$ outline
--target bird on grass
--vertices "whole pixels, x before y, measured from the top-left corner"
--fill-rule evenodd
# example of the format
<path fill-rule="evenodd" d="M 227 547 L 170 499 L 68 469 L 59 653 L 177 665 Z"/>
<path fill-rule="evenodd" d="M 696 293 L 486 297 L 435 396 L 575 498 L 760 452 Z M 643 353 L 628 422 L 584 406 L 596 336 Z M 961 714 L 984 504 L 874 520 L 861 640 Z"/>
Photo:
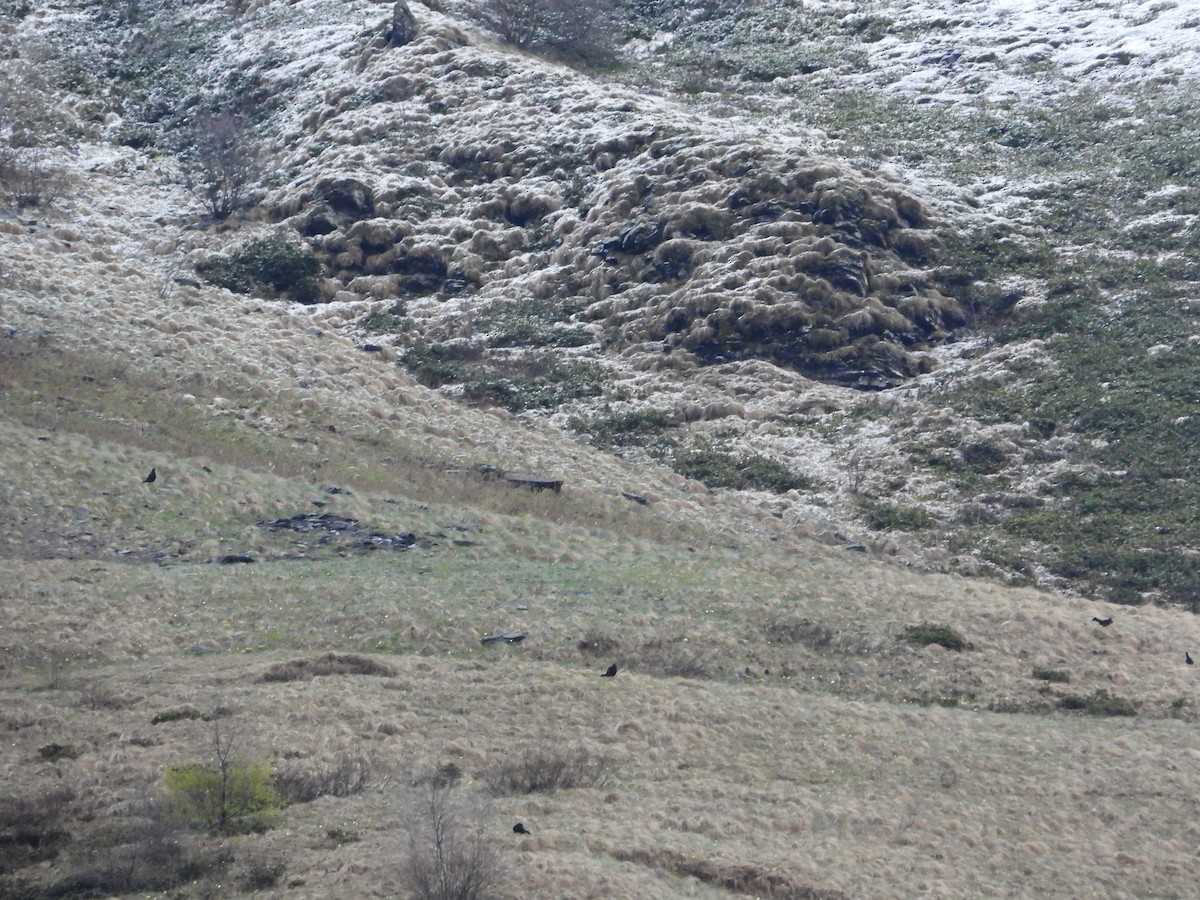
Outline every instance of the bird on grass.
<path fill-rule="evenodd" d="M 1194 665 L 1194 661 L 1189 652 L 1185 651 L 1185 663 L 1188 665 Z"/>
<path fill-rule="evenodd" d="M 152 468 L 147 476 L 143 479 L 143 483 L 154 483 L 157 477 L 156 468 Z"/>
<path fill-rule="evenodd" d="M 528 835 L 532 833 L 521 823 L 519 822 L 513 826 L 513 832 L 517 834 L 524 835 Z"/>
<path fill-rule="evenodd" d="M 1112 624 L 1113 620 L 1111 616 L 1103 619 L 1097 617 L 1093 617 L 1092 621 L 1097 623 L 1103 627 L 1107 627 Z"/>
<path fill-rule="evenodd" d="M 600 677 L 614 677 L 617 673 L 618 669 L 616 664 L 612 664 Z"/>

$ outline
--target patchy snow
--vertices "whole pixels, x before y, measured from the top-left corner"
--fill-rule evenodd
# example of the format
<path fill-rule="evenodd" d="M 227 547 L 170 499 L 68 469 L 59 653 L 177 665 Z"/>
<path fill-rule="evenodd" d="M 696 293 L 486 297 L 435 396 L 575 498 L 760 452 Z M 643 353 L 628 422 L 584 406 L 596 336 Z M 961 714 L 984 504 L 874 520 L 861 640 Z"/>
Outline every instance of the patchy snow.
<path fill-rule="evenodd" d="M 667 288 L 626 285 L 619 303 L 601 259 L 590 252 L 617 219 L 635 217 L 643 207 L 651 147 L 683 134 L 676 169 L 657 168 L 654 178 L 679 181 L 680 206 L 699 216 L 729 189 L 724 180 L 687 186 L 687 174 L 754 147 L 768 160 L 830 168 L 828 177 L 894 198 L 911 195 L 950 216 L 969 194 L 979 217 L 1007 215 L 1031 185 L 988 175 L 975 184 L 948 184 L 933 173 L 889 162 L 868 173 L 835 156 L 838 145 L 794 119 L 784 102 L 683 101 L 653 89 L 600 80 L 507 48 L 457 16 L 413 3 L 422 32 L 411 47 L 389 50 L 379 40 L 391 5 L 364 0 L 257 2 L 231 21 L 211 73 L 260 72 L 289 102 L 272 124 L 275 177 L 269 204 L 283 218 L 300 216 L 324 181 L 360 178 L 374 190 L 376 207 L 361 229 L 386 229 L 407 258 L 436 258 L 480 284 L 476 293 L 408 298 L 407 313 L 431 335 L 451 335 L 485 303 L 540 296 L 570 277 L 617 322 L 633 322 L 642 301 L 661 299 Z M 548 428 L 596 410 L 586 400 L 512 423 L 511 417 L 456 410 L 384 361 L 365 360 L 354 349 L 357 316 L 397 301 L 394 279 L 339 276 L 329 289 L 334 302 L 313 308 L 257 301 L 175 282 L 195 260 L 275 227 L 258 219 L 237 231 L 198 227 L 198 211 L 168 159 L 97 141 L 80 143 L 59 159 L 78 181 L 79 192 L 52 212 L 0 220 L 0 327 L 80 335 L 81 349 L 123 348 L 144 365 L 228 381 L 226 393 L 242 397 L 264 389 L 315 405 L 352 401 L 397 425 L 421 431 L 437 450 L 468 463 L 478 447 L 496 447 L 535 466 L 553 467 L 563 444 Z M 867 61 L 813 76 L 832 88 L 870 88 L 904 99 L 963 111 L 1034 105 L 1082 87 L 1186 80 L 1200 74 L 1200 11 L 1192 2 L 1105 0 L 805 0 L 815 15 L 873 16 L 887 24 L 879 40 L 854 44 Z M 668 409 L 694 437 L 736 433 L 745 448 L 768 454 L 815 478 L 817 496 L 757 497 L 790 522 L 819 522 L 832 533 L 852 518 L 859 491 L 912 475 L 909 454 L 927 428 L 953 426 L 922 406 L 925 386 L 951 378 L 985 377 L 1014 363 L 1043 364 L 1040 347 L 1026 347 L 1024 360 L 991 352 L 969 337 L 928 351 L 935 368 L 880 398 L 816 381 L 764 361 L 734 361 L 704 369 L 673 348 L 633 338 L 619 353 L 582 349 L 610 371 L 606 410 Z M 776 255 L 761 263 L 713 251 L 705 272 L 712 291 L 760 290 L 776 273 Z M 504 219 L 514 205 L 544 203 L 547 236 L 561 243 L 546 258 L 524 253 L 530 230 Z M 39 4 L 20 27 L 34 32 L 56 17 L 78 16 L 66 2 Z M 876 403 L 913 409 L 906 426 L 863 413 Z M 1185 227 L 1191 220 L 1159 211 L 1130 227 Z M 589 469 L 615 479 L 619 464 L 581 448 Z M 687 507 L 672 476 L 659 473 L 653 490 Z M 197 18 L 226 16 L 228 4 L 214 0 L 193 6 Z M 935 495 L 939 485 L 912 476 L 910 492 Z M 565 191 L 582 191 L 583 212 L 564 204 Z M 454 174 L 472 168 L 485 173 L 475 182 Z M 110 117 L 102 133 L 114 135 L 121 121 Z M 661 35 L 645 48 L 648 54 L 667 42 Z M 804 250 L 797 240 L 783 256 Z"/>
<path fill-rule="evenodd" d="M 1108 83 L 1195 76 L 1200 70 L 1200 9 L 1187 0 L 923 0 L 878 0 L 869 4 L 814 0 L 805 6 L 818 12 L 865 13 L 890 23 L 884 38 L 861 46 L 870 59 L 870 73 L 846 79 L 851 83 L 862 82 L 932 102 L 973 105 L 981 103 L 1025 103 L 1088 83 L 1102 88 Z"/>

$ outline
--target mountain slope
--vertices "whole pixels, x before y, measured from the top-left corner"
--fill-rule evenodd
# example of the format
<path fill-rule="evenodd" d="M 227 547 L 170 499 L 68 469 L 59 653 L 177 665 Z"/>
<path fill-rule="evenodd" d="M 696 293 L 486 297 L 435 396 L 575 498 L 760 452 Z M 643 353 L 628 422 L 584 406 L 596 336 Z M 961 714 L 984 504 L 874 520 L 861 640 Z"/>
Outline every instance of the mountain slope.
<path fill-rule="evenodd" d="M 391 3 L 160 4 L 0 6 L 23 65 L 38 60 L 68 143 L 44 149 L 69 191 L 0 213 L 0 645 L 5 803 L 0 804 L 0 895 L 143 894 L 403 895 L 430 782 L 455 783 L 449 795 L 496 856 L 496 897 L 642 896 L 1189 895 L 1196 836 L 1194 766 L 1196 620 L 1177 604 L 1122 606 L 1050 588 L 1058 577 L 1108 590 L 1122 573 L 1053 571 L 1059 516 L 1096 531 L 1106 509 L 1071 505 L 1120 477 L 1087 410 L 1137 407 L 1155 421 L 1187 395 L 1141 393 L 1140 344 L 1186 384 L 1188 312 L 1173 296 L 1186 285 L 1187 232 L 1157 235 L 1124 270 L 1108 224 L 1072 248 L 1002 212 L 1033 198 L 1033 177 L 966 200 L 952 162 L 869 155 L 795 113 L 803 77 L 754 82 L 745 47 L 806 48 L 761 5 L 745 40 L 716 13 L 727 61 L 690 95 L 664 89 L 690 66 L 688 22 L 667 20 L 673 4 L 639 4 L 654 26 L 615 73 L 587 75 L 504 46 L 455 8 L 412 5 L 420 33 L 402 48 L 386 42 Z M 264 763 L 290 802 L 267 831 L 211 834 L 173 807 L 166 771 L 211 764 L 222 735 L 236 737 L 236 762 Z M 224 104 L 239 109 L 270 161 L 252 210 L 214 224 L 184 184 L 188 119 Z M 812 5 L 810 24 L 873 50 L 845 71 L 820 65 L 807 78 L 893 81 L 932 5 L 896 7 L 879 41 L 832 5 Z M 201 277 L 272 235 L 320 262 L 319 303 L 292 302 L 288 284 L 235 293 Z M 1161 508 L 1139 509 L 1129 543 L 1159 523 L 1162 558 L 1179 559 L 1190 519 L 1162 525 Z M 1073 356 L 1091 302 L 1110 319 L 1086 360 Z M 1189 455 L 1154 457 L 1144 467 L 1188 491 Z M 513 781 L 542 760 L 569 773 L 556 790 Z M 1081 138 L 1031 117 L 1027 147 Z M 1164 249 L 1150 289 L 1126 292 L 1155 246 Z M 1036 553 L 1008 544 L 1015 520 L 1047 546 Z M 1072 379 L 1111 398 L 1073 411 Z M 563 481 L 561 492 L 528 490 L 503 472 Z M 1079 281 L 1108 254 L 1103 286 Z M 973 66 L 1013 70 L 1008 50 Z M 963 577 L 997 572 L 1044 588 Z M 930 34 L 978 35 L 946 22 Z"/>

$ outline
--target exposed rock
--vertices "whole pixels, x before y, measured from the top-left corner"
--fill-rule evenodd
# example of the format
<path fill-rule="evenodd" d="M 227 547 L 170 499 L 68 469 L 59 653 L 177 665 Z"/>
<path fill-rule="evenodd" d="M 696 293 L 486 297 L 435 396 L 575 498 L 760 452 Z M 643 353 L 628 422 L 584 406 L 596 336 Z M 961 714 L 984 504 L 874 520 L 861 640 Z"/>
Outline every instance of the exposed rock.
<path fill-rule="evenodd" d="M 391 21 L 387 35 L 388 43 L 395 47 L 401 47 L 410 43 L 415 37 L 417 33 L 417 23 L 405 0 L 396 0 L 393 6 Z"/>

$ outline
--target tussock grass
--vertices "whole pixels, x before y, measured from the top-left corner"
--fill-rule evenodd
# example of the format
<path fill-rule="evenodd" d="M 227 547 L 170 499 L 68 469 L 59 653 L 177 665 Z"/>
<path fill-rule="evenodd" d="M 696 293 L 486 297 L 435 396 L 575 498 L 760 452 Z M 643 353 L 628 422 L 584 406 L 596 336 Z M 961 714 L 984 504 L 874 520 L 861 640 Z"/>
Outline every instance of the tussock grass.
<path fill-rule="evenodd" d="M 386 677 L 393 677 L 396 673 L 393 667 L 377 659 L 355 654 L 329 653 L 319 657 L 295 660 L 270 667 L 261 677 L 261 681 L 270 682 L 305 681 L 316 677 L 336 675 L 356 675 Z"/>

